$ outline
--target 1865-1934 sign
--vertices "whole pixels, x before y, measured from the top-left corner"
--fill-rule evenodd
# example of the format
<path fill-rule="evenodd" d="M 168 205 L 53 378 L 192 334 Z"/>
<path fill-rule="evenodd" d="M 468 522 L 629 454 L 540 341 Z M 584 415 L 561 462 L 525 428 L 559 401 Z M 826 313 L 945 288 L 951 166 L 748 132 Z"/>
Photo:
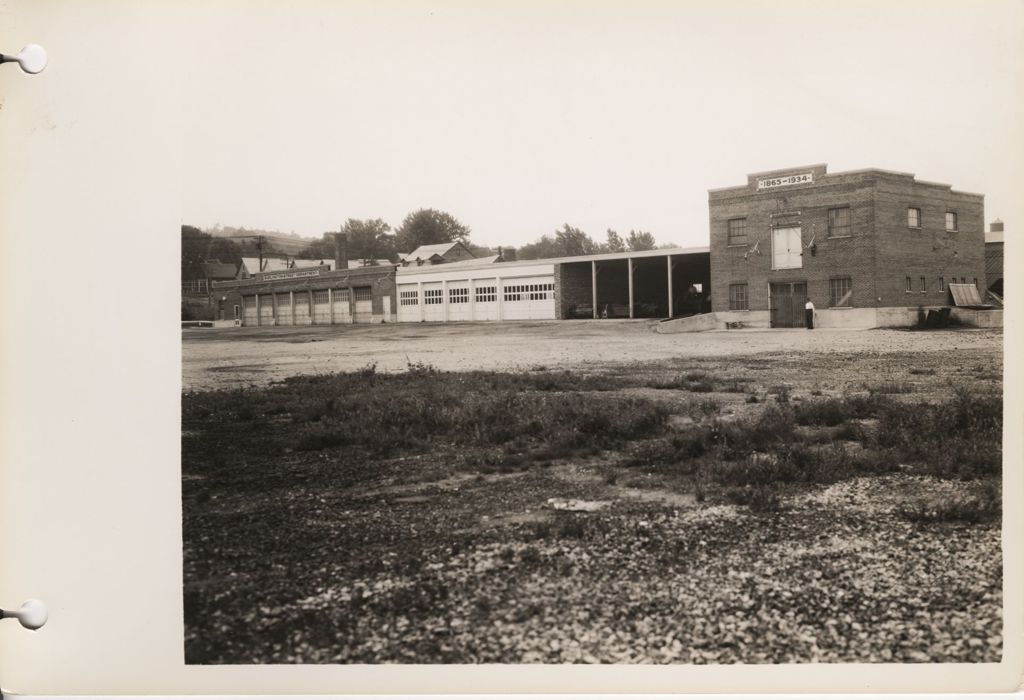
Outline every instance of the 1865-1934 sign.
<path fill-rule="evenodd" d="M 757 182 L 757 190 L 786 186 L 809 183 L 813 182 L 813 174 L 810 172 L 779 177 L 767 178 L 760 178 Z"/>

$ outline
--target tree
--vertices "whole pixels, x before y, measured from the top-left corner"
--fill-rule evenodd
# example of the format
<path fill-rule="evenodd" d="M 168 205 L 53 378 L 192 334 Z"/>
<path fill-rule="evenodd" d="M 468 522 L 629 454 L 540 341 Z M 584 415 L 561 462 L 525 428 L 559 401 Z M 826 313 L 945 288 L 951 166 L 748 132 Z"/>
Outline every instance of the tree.
<path fill-rule="evenodd" d="M 446 212 L 430 209 L 421 209 L 406 216 L 401 225 L 395 233 L 395 244 L 398 250 L 404 253 L 410 253 L 421 245 L 425 245 L 458 241 L 468 245 L 471 229 Z"/>
<path fill-rule="evenodd" d="M 597 245 L 585 232 L 566 223 L 563 227 L 555 232 L 555 241 L 561 252 L 560 254 L 566 256 L 573 256 L 593 254 L 597 250 Z"/>
<path fill-rule="evenodd" d="M 560 257 L 562 254 L 553 236 L 549 235 L 544 235 L 535 242 L 521 246 L 517 252 L 518 260 L 528 260 L 555 257 Z"/>
<path fill-rule="evenodd" d="M 627 244 L 630 251 L 642 251 L 654 249 L 656 244 L 653 236 L 650 232 L 636 231 L 631 230 L 627 239 Z"/>
<path fill-rule="evenodd" d="M 389 225 L 381 219 L 358 220 L 349 218 L 340 231 L 348 237 L 347 255 L 350 260 L 368 260 L 385 259 L 392 260 L 396 258 L 394 236 Z M 322 238 L 311 243 L 299 253 L 298 257 L 310 259 L 335 259 L 335 232 L 328 232 L 323 234 Z"/>
<path fill-rule="evenodd" d="M 609 228 L 607 231 L 607 241 L 605 247 L 608 252 L 612 253 L 625 252 L 625 245 L 620 235 L 614 230 Z"/>
<path fill-rule="evenodd" d="M 187 225 L 181 225 L 181 268 L 182 280 L 189 280 L 200 279 L 204 277 L 202 263 L 214 260 L 225 263 L 237 264 L 241 263 L 241 252 L 239 246 L 232 240 L 214 237 L 193 226 Z"/>

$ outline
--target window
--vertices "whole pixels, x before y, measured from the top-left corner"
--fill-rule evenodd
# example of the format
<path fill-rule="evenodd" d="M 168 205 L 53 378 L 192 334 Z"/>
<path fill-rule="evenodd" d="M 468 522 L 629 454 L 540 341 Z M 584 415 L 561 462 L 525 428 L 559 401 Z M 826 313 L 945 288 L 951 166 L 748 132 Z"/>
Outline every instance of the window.
<path fill-rule="evenodd" d="M 938 280 L 938 291 L 945 291 L 945 282 L 944 277 L 939 277 Z"/>
<path fill-rule="evenodd" d="M 240 308 L 238 304 L 233 305 L 234 318 L 235 320 L 239 320 L 240 316 Z"/>
<path fill-rule="evenodd" d="M 328 290 L 316 290 L 313 292 L 314 298 L 314 304 L 329 304 L 329 294 Z"/>
<path fill-rule="evenodd" d="M 913 290 L 913 283 L 912 278 L 908 276 L 908 277 L 905 278 L 906 284 L 906 291 L 908 292 L 912 292 Z"/>
<path fill-rule="evenodd" d="M 469 302 L 469 288 L 449 288 L 449 304 L 464 304 Z"/>
<path fill-rule="evenodd" d="M 847 307 L 851 306 L 850 300 L 852 293 L 852 281 L 850 277 L 842 277 L 829 279 L 829 288 L 830 292 L 829 303 L 829 307 Z"/>
<path fill-rule="evenodd" d="M 912 207 L 907 209 L 907 226 L 910 228 L 921 228 L 921 209 Z"/>
<path fill-rule="evenodd" d="M 974 286 L 977 288 L 978 286 L 978 278 L 974 278 L 973 281 Z"/>
<path fill-rule="evenodd" d="M 927 291 L 927 288 L 926 277 L 923 276 L 919 278 L 920 286 L 920 290 L 922 293 Z"/>
<path fill-rule="evenodd" d="M 358 287 L 354 289 L 354 298 L 356 302 L 365 301 L 372 301 L 372 289 L 369 287 Z"/>
<path fill-rule="evenodd" d="M 960 283 L 962 284 L 966 284 L 966 279 L 965 277 L 961 277 L 960 279 Z"/>
<path fill-rule="evenodd" d="M 845 237 L 851 235 L 851 216 L 849 207 L 828 209 L 828 237 Z"/>
<path fill-rule="evenodd" d="M 539 283 L 537 284 L 518 284 L 506 285 L 504 288 L 504 300 L 507 302 L 530 301 L 553 299 L 554 283 Z"/>
<path fill-rule="evenodd" d="M 748 285 L 745 283 L 729 284 L 729 310 L 748 310 Z"/>
<path fill-rule="evenodd" d="M 483 303 L 496 302 L 497 298 L 496 290 L 496 286 L 485 286 L 481 287 L 477 287 L 475 291 L 475 301 L 478 303 Z"/>
<path fill-rule="evenodd" d="M 400 306 L 415 306 L 419 305 L 418 290 L 412 290 L 410 291 L 400 291 Z"/>
<path fill-rule="evenodd" d="M 945 225 L 946 231 L 950 232 L 954 232 L 958 231 L 958 218 L 956 212 L 946 212 L 945 219 L 946 223 Z"/>
<path fill-rule="evenodd" d="M 424 292 L 424 305 L 436 305 L 443 304 L 443 289 L 426 289 Z"/>
<path fill-rule="evenodd" d="M 728 238 L 727 245 L 745 245 L 747 242 L 746 218 L 728 219 Z"/>

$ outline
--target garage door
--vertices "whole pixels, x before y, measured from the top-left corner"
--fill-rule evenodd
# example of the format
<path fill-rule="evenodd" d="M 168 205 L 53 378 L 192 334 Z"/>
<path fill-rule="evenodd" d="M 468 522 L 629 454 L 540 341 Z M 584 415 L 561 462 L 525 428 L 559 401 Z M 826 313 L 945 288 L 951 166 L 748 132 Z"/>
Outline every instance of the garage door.
<path fill-rule="evenodd" d="M 248 326 L 257 326 L 257 312 L 256 299 L 255 295 L 243 296 L 243 325 Z"/>
<path fill-rule="evenodd" d="M 310 322 L 309 294 L 305 291 L 301 291 L 294 294 L 295 306 L 295 316 L 294 321 L 295 325 L 306 325 Z"/>
<path fill-rule="evenodd" d="M 372 320 L 372 289 L 369 287 L 358 287 L 353 290 L 355 302 L 355 323 L 370 323 Z"/>
<path fill-rule="evenodd" d="M 497 285 L 497 280 L 493 278 L 491 279 L 481 279 L 475 280 L 474 303 L 474 311 L 473 316 L 475 320 L 498 320 Z"/>
<path fill-rule="evenodd" d="M 272 295 L 266 294 L 259 296 L 259 317 L 261 326 L 270 326 L 274 325 L 274 318 L 273 299 Z"/>
<path fill-rule="evenodd" d="M 441 282 L 423 283 L 423 321 L 444 321 L 444 308 L 443 285 Z"/>
<path fill-rule="evenodd" d="M 277 325 L 292 325 L 291 301 L 289 293 L 276 293 L 277 315 Z"/>
<path fill-rule="evenodd" d="M 448 321 L 469 321 L 473 319 L 470 301 L 470 287 L 469 280 L 448 281 Z"/>
<path fill-rule="evenodd" d="M 327 325 L 331 323 L 331 309 L 329 295 L 329 291 L 325 289 L 323 290 L 317 290 L 313 292 L 314 309 L 313 320 L 314 324 Z"/>
<path fill-rule="evenodd" d="M 350 290 L 346 288 L 342 289 L 333 289 L 333 296 L 334 318 L 335 323 L 351 323 L 350 294 Z"/>
<path fill-rule="evenodd" d="M 554 286 L 553 277 L 549 276 L 542 277 L 520 278 L 503 280 L 503 319 L 510 320 L 543 319 L 555 319 Z"/>
<path fill-rule="evenodd" d="M 418 322 L 420 319 L 420 310 L 418 285 L 414 284 L 398 285 L 399 302 L 398 307 L 398 322 Z"/>

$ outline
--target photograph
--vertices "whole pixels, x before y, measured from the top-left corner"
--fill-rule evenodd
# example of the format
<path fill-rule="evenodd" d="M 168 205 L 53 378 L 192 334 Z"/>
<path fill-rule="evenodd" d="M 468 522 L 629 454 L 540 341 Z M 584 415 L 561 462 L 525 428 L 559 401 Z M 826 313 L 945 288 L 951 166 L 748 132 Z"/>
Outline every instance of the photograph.
<path fill-rule="evenodd" d="M 361 664 L 552 665 L 1000 664 L 1004 654 L 1004 234 L 1024 224 L 1020 162 L 1022 6 L 1021 2 L 736 0 L 362 1 L 213 4 L 192 22 L 181 84 L 180 485 L 185 665 Z"/>

